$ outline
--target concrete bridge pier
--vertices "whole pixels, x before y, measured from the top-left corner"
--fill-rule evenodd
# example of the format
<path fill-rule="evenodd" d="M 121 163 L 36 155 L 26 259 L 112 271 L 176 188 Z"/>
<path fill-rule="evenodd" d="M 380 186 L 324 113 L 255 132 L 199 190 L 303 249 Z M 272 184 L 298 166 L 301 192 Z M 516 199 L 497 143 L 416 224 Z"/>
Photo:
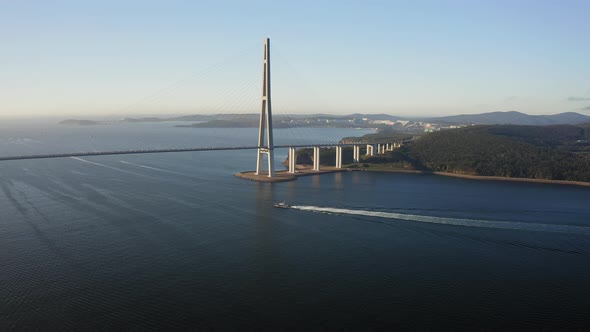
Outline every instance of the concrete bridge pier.
<path fill-rule="evenodd" d="M 342 168 L 342 147 L 340 146 L 336 146 L 336 163 L 335 161 L 336 168 Z"/>
<path fill-rule="evenodd" d="M 366 155 L 370 156 L 374 156 L 375 154 L 374 150 L 375 146 L 370 144 L 367 145 L 367 150 Z"/>
<path fill-rule="evenodd" d="M 353 148 L 353 160 L 355 163 L 359 163 L 360 161 L 360 146 L 356 145 L 354 145 Z"/>
<path fill-rule="evenodd" d="M 313 170 L 318 171 L 320 170 L 320 148 L 316 146 L 314 146 L 313 149 L 314 153 L 313 162 Z"/>
<path fill-rule="evenodd" d="M 289 165 L 288 170 L 289 173 L 295 173 L 296 165 L 296 151 L 295 147 L 289 147 L 288 156 L 288 161 Z"/>

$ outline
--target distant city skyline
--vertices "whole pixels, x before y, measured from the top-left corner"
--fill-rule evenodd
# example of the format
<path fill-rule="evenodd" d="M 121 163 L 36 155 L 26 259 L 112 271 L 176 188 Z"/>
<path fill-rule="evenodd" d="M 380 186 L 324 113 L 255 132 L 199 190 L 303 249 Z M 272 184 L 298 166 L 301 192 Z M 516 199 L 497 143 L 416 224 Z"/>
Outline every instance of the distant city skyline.
<path fill-rule="evenodd" d="M 0 55 L 0 117 L 31 116 L 74 116 L 81 117 L 236 112 L 258 112 L 260 88 L 257 82 L 260 73 L 263 37 L 271 37 L 275 113 L 385 113 L 403 116 L 433 116 L 500 111 L 517 111 L 529 114 L 552 114 L 566 112 L 590 113 L 590 67 L 587 59 L 590 47 L 586 40 L 590 25 L 586 14 L 590 12 L 590 1 L 414 1 L 302 1 L 294 2 L 242 1 L 108 1 L 97 2 L 53 1 L 4 2 L 0 6 L 0 41 L 4 48 Z"/>

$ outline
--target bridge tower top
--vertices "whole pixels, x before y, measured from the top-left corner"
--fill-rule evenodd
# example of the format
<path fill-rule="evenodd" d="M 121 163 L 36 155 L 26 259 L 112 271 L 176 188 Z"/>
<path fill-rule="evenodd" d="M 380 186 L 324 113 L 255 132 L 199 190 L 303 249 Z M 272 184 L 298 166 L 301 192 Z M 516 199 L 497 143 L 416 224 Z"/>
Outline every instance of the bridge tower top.
<path fill-rule="evenodd" d="M 263 66 L 263 81 L 262 102 L 262 106 L 260 115 L 258 143 L 256 175 L 261 175 L 263 171 L 263 163 L 264 155 L 267 154 L 268 166 L 268 177 L 274 177 L 273 139 L 272 118 L 271 89 L 270 60 L 270 39 L 266 37 L 264 43 Z"/>

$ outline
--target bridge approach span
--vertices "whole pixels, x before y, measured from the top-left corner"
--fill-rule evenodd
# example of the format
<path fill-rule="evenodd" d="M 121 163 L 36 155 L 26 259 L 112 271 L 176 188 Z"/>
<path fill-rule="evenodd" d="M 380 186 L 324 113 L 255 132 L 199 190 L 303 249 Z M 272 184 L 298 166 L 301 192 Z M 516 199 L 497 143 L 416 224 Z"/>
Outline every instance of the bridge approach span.
<path fill-rule="evenodd" d="M 106 151 L 84 152 L 59 153 L 55 154 L 46 154 L 30 155 L 12 156 L 0 157 L 0 161 L 2 161 L 36 159 L 51 159 L 56 158 L 79 157 L 99 156 L 118 155 L 144 154 L 159 153 L 186 152 L 211 151 L 245 150 L 256 150 L 260 148 L 257 146 L 245 146 L 241 147 L 210 147 L 188 148 L 162 149 L 134 150 Z M 338 144 L 315 144 L 293 145 L 275 145 L 274 149 L 285 148 L 301 148 L 324 147 L 349 147 L 366 144 L 359 142 L 360 143 Z"/>

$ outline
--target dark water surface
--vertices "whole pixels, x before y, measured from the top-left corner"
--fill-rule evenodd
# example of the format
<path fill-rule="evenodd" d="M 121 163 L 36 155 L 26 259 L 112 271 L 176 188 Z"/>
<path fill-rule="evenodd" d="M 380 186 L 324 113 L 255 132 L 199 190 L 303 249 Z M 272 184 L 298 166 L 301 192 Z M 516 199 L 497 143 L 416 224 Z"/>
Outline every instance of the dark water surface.
<path fill-rule="evenodd" d="M 254 166 L 254 151 L 239 151 L 14 161 L 0 164 L 0 329 L 84 330 L 93 329 L 201 329 L 260 328 L 269 330 L 311 327 L 315 329 L 452 328 L 581 328 L 590 323 L 590 189 L 570 186 L 480 181 L 423 175 L 353 172 L 306 177 L 294 182 L 272 184 L 256 183 L 233 177 L 233 173 Z M 274 209 L 271 203 L 285 200 L 299 209 Z M 278 151 L 279 160 L 287 151 Z"/>

